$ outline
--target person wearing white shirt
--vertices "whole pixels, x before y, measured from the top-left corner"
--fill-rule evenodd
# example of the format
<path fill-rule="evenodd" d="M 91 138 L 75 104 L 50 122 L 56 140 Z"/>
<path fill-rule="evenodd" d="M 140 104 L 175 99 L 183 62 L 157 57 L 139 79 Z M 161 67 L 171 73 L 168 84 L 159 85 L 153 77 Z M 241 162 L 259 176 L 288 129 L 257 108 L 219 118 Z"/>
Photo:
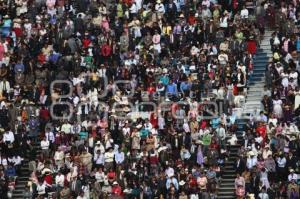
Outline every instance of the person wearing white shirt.
<path fill-rule="evenodd" d="M 130 126 L 129 128 L 128 123 L 126 123 L 124 127 L 122 129 L 123 134 L 125 137 L 130 134 Z"/>
<path fill-rule="evenodd" d="M 113 151 L 113 148 L 110 148 L 108 152 L 105 153 L 105 167 L 109 170 L 111 168 L 113 168 L 114 159 L 114 155 L 115 155 Z"/>
<path fill-rule="evenodd" d="M 6 95 L 8 94 L 9 91 L 10 93 L 10 84 L 5 78 L 1 81 L 0 82 L 0 95 L 3 95 L 1 96 Z"/>
<path fill-rule="evenodd" d="M 282 157 L 278 157 L 277 159 L 277 163 L 279 168 L 284 168 L 286 164 L 286 159 L 283 155 Z"/>
<path fill-rule="evenodd" d="M 3 142 L 11 144 L 15 141 L 15 139 L 14 135 L 12 131 L 6 131 L 3 136 Z"/>
<path fill-rule="evenodd" d="M 161 15 L 165 13 L 165 8 L 163 4 L 162 4 L 160 0 L 158 0 L 156 5 L 155 6 L 155 10 L 158 14 L 162 14 Z"/>
<path fill-rule="evenodd" d="M 105 178 L 105 174 L 102 170 L 102 168 L 98 168 L 100 169 L 95 173 L 95 177 L 96 181 L 100 183 L 102 185 L 104 182 Z"/>
<path fill-rule="evenodd" d="M 103 145 L 99 140 L 98 142 L 97 140 L 96 145 L 94 148 L 94 154 L 96 154 L 99 149 L 100 151 L 100 153 L 104 153 L 105 151 L 105 149 Z"/>
<path fill-rule="evenodd" d="M 65 176 L 59 171 L 55 178 L 55 182 L 57 186 L 57 187 L 62 188 L 64 187 Z"/>
<path fill-rule="evenodd" d="M 55 137 L 54 133 L 49 129 L 51 128 L 47 128 L 45 133 L 46 141 L 47 139 L 50 143 L 54 143 L 55 141 Z"/>
<path fill-rule="evenodd" d="M 138 11 L 142 8 L 143 0 L 135 0 L 136 6 Z"/>
<path fill-rule="evenodd" d="M 221 127 L 220 125 L 216 130 L 217 135 L 219 139 L 221 146 L 224 146 L 226 137 L 226 132 L 224 127 L 221 123 Z"/>
<path fill-rule="evenodd" d="M 223 28 L 227 28 L 228 26 L 228 16 L 223 16 L 225 17 L 220 18 L 220 27 Z"/>
<path fill-rule="evenodd" d="M 115 160 L 116 164 L 122 164 L 123 163 L 125 159 L 125 156 L 124 151 L 123 153 L 120 149 L 120 147 L 116 153 L 115 151 Z"/>
<path fill-rule="evenodd" d="M 190 133 L 190 127 L 187 120 L 185 118 L 184 120 L 183 129 L 185 133 Z"/>
<path fill-rule="evenodd" d="M 241 10 L 241 18 L 244 19 L 248 19 L 249 13 L 248 9 L 245 7 Z"/>
<path fill-rule="evenodd" d="M 158 126 L 159 130 L 163 130 L 165 127 L 165 118 L 160 116 L 158 118 Z"/>
<path fill-rule="evenodd" d="M 62 151 L 59 147 L 58 150 L 55 152 L 54 157 L 55 163 L 57 166 L 59 170 L 63 165 L 64 163 L 64 156 L 65 158 L 64 151 Z"/>
<path fill-rule="evenodd" d="M 173 168 L 169 166 L 166 170 L 165 173 L 169 178 L 172 176 L 174 176 L 174 169 Z"/>
<path fill-rule="evenodd" d="M 1 155 L 0 158 L 0 164 L 2 164 L 5 169 L 7 168 L 8 164 L 8 159 L 6 157 Z"/>
<path fill-rule="evenodd" d="M 45 183 L 41 182 L 37 185 L 36 189 L 38 194 L 38 195 L 42 196 L 46 194 L 46 187 Z"/>
<path fill-rule="evenodd" d="M 202 6 L 206 6 L 208 9 L 210 6 L 210 2 L 211 4 L 210 0 L 203 0 L 202 2 Z"/>
<path fill-rule="evenodd" d="M 12 161 L 15 167 L 16 166 L 21 165 L 21 163 L 23 159 L 19 156 L 15 155 L 12 159 Z"/>
<path fill-rule="evenodd" d="M 61 131 L 65 132 L 65 134 L 70 134 L 71 132 L 72 125 L 70 124 L 66 121 L 65 122 L 61 127 Z"/>
<path fill-rule="evenodd" d="M 280 156 L 276 158 L 276 160 L 278 167 L 278 173 L 279 179 L 280 181 L 284 180 L 285 177 L 286 179 L 286 161 L 287 163 L 286 159 L 282 153 Z"/>
<path fill-rule="evenodd" d="M 138 10 L 136 3 L 134 2 L 131 6 L 129 10 L 131 15 L 133 15 L 133 16 L 137 14 Z"/>
<path fill-rule="evenodd" d="M 254 155 L 252 151 L 248 152 L 250 153 L 250 157 L 248 158 L 247 159 L 246 165 L 249 170 L 253 168 L 255 165 L 256 167 L 257 161 L 257 157 L 255 156 Z"/>
<path fill-rule="evenodd" d="M 73 124 L 71 128 L 71 133 L 74 134 L 79 134 L 81 130 L 81 125 L 78 123 L 74 124 Z"/>
<path fill-rule="evenodd" d="M 97 167 L 103 166 L 105 162 L 105 157 L 103 153 L 102 154 L 100 150 L 98 150 L 96 154 L 95 154 L 93 159 L 94 161 L 94 163 L 96 166 Z"/>
<path fill-rule="evenodd" d="M 47 139 L 46 141 L 46 137 L 43 137 L 45 138 L 41 141 L 40 145 L 42 150 L 42 152 L 47 158 L 49 155 L 49 149 L 50 143 Z"/>
<path fill-rule="evenodd" d="M 294 173 L 294 170 L 292 169 L 290 169 L 290 174 L 288 176 L 288 180 L 290 183 L 293 179 L 296 183 L 298 179 L 298 175 Z"/>
<path fill-rule="evenodd" d="M 273 153 L 272 152 L 269 148 L 270 148 L 269 145 L 266 145 L 264 149 L 263 148 L 262 156 L 265 161 L 270 155 L 272 156 Z"/>

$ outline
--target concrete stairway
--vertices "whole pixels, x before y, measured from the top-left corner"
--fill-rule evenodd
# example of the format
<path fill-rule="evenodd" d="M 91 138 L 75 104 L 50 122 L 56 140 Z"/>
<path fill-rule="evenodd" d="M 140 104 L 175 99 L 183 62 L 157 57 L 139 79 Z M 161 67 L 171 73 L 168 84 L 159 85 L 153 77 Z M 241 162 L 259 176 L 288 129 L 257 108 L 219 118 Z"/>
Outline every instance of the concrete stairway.
<path fill-rule="evenodd" d="M 223 172 L 221 180 L 218 191 L 218 199 L 234 199 L 235 197 L 235 190 L 234 183 L 236 176 L 235 163 L 239 155 L 238 150 L 243 143 L 243 138 L 244 128 L 247 121 L 247 119 L 238 119 L 236 120 L 237 126 L 237 130 L 235 133 L 238 139 L 238 141 L 236 145 L 231 146 L 227 145 L 227 147 L 229 155 L 227 160 L 225 163 L 225 167 L 223 168 Z"/>
<path fill-rule="evenodd" d="M 21 175 L 17 177 L 16 182 L 15 190 L 13 192 L 13 199 L 22 199 L 24 198 L 24 194 L 25 188 L 27 186 L 29 179 L 29 178 L 31 174 L 29 170 L 29 162 L 28 158 L 24 158 L 24 159 L 22 163 L 21 171 Z M 40 154 L 41 152 L 40 146 L 40 142 L 36 142 L 38 143 L 34 143 L 33 145 L 36 151 L 36 154 Z"/>
<path fill-rule="evenodd" d="M 252 75 L 250 77 L 248 86 L 248 90 L 247 99 L 245 104 L 243 113 L 247 115 L 251 114 L 258 113 L 262 110 L 262 106 L 261 102 L 262 98 L 262 94 L 263 88 L 265 84 L 265 72 L 266 66 L 270 57 L 272 57 L 272 53 L 270 44 L 270 40 L 272 32 L 273 31 L 266 31 L 265 34 L 264 38 L 261 43 L 260 48 L 257 52 L 257 53 L 253 61 L 254 61 L 254 67 Z"/>
<path fill-rule="evenodd" d="M 262 98 L 262 92 L 264 88 L 265 82 L 265 71 L 266 67 L 269 57 L 272 57 L 272 53 L 270 44 L 270 40 L 272 31 L 266 31 L 264 38 L 256 55 L 254 59 L 254 68 L 248 86 L 248 92 L 245 105 L 244 105 L 242 113 L 242 117 L 236 120 L 237 127 L 237 131 L 235 133 L 238 139 L 237 145 L 231 146 L 227 145 L 229 156 L 228 160 L 226 161 L 218 191 L 218 199 L 232 199 L 236 198 L 235 193 L 234 182 L 236 177 L 236 173 L 234 165 L 238 157 L 238 150 L 240 146 L 244 144 L 243 139 L 244 130 L 250 114 L 258 114 L 262 108 L 261 102 Z"/>

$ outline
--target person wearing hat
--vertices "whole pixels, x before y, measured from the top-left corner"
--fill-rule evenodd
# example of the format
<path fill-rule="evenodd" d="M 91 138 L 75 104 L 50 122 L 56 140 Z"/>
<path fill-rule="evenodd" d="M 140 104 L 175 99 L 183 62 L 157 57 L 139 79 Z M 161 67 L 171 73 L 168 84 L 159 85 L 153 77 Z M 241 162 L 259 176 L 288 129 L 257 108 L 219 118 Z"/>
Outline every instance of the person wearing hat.
<path fill-rule="evenodd" d="M 262 152 L 262 156 L 265 161 L 271 154 L 271 157 L 273 153 L 272 152 L 270 149 L 270 147 L 267 143 L 267 146 L 266 144 Z"/>
<path fill-rule="evenodd" d="M 113 195 L 120 196 L 122 195 L 123 191 L 122 192 L 122 187 L 119 185 L 117 181 L 114 181 L 112 185 L 114 185 L 112 187 L 112 191 L 111 191 Z"/>
<path fill-rule="evenodd" d="M 298 179 L 298 174 L 296 174 L 294 169 L 291 169 L 289 170 L 290 174 L 288 176 L 288 181 L 290 182 L 294 180 L 296 183 Z"/>
<path fill-rule="evenodd" d="M 105 149 L 101 141 L 99 140 L 97 141 L 96 141 L 95 145 L 93 151 L 94 149 L 94 154 L 97 154 L 97 152 L 99 149 L 100 153 L 104 153 L 105 151 Z"/>

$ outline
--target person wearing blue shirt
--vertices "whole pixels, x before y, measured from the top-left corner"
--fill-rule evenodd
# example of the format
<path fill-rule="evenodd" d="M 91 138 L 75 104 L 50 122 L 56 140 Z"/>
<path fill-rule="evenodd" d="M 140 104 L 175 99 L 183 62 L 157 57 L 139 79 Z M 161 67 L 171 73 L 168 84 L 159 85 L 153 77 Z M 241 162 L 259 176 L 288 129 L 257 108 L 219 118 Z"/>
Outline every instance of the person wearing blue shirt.
<path fill-rule="evenodd" d="M 188 96 L 189 95 L 189 91 L 191 88 L 191 84 L 189 82 L 185 81 L 183 81 L 182 83 L 181 81 L 180 87 L 180 91 L 186 95 L 184 96 Z"/>
<path fill-rule="evenodd" d="M 166 87 L 166 94 L 168 95 L 177 96 L 178 92 L 177 89 L 177 85 L 174 83 L 173 82 L 171 79 L 170 82 Z"/>
<path fill-rule="evenodd" d="M 16 176 L 16 171 L 15 167 L 14 167 L 10 164 L 9 164 L 7 169 L 5 171 L 5 176 L 10 177 Z"/>
<path fill-rule="evenodd" d="M 53 53 L 49 56 L 49 61 L 50 61 L 55 64 L 56 64 L 60 56 L 60 54 L 55 52 L 51 52 Z"/>
<path fill-rule="evenodd" d="M 14 70 L 16 72 L 14 73 L 21 72 L 23 73 L 25 71 L 25 67 L 23 63 L 19 63 L 15 64 Z"/>
<path fill-rule="evenodd" d="M 300 52 L 300 38 L 299 36 L 296 43 L 297 51 L 298 52 Z"/>

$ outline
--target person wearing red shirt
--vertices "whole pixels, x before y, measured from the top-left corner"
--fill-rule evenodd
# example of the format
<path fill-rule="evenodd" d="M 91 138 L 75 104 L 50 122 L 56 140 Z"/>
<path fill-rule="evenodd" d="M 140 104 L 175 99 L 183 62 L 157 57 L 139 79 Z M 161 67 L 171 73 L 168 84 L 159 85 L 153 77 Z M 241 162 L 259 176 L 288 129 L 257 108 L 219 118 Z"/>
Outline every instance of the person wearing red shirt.
<path fill-rule="evenodd" d="M 111 46 L 107 43 L 103 45 L 102 44 L 101 51 L 101 55 L 106 58 L 107 58 L 111 55 L 112 51 L 112 50 Z"/>
<path fill-rule="evenodd" d="M 158 126 L 158 118 L 156 113 L 154 111 L 152 114 L 151 112 L 150 119 L 150 123 L 151 123 L 153 128 L 157 128 Z"/>
<path fill-rule="evenodd" d="M 188 183 L 190 187 L 196 187 L 197 185 L 197 181 L 191 174 L 189 177 L 189 182 Z"/>
<path fill-rule="evenodd" d="M 194 15 L 190 15 L 188 18 L 188 21 L 189 25 L 194 25 L 196 23 L 196 19 Z"/>
<path fill-rule="evenodd" d="M 150 85 L 147 89 L 148 94 L 151 95 L 156 92 L 156 88 L 153 83 L 150 83 Z"/>
<path fill-rule="evenodd" d="M 53 183 L 53 178 L 50 172 L 47 171 L 45 174 L 44 180 L 47 186 L 51 187 Z"/>
<path fill-rule="evenodd" d="M 156 166 L 158 164 L 159 160 L 158 161 L 158 157 L 154 152 L 150 154 L 149 162 L 151 166 Z"/>
<path fill-rule="evenodd" d="M 257 125 L 259 126 L 256 128 L 256 133 L 257 133 L 262 136 L 263 140 L 263 143 L 265 143 L 266 139 L 266 125 L 263 125 L 265 124 L 261 122 Z"/>
<path fill-rule="evenodd" d="M 111 182 L 115 181 L 116 177 L 116 173 L 117 172 L 113 171 L 113 169 L 110 169 L 110 170 L 107 174 L 108 181 Z"/>
<path fill-rule="evenodd" d="M 123 195 L 122 194 L 122 189 L 120 185 L 119 187 L 119 184 L 115 181 L 114 180 L 112 190 L 112 194 L 119 196 Z"/>
<path fill-rule="evenodd" d="M 40 115 L 39 113 L 41 119 L 44 121 L 48 121 L 50 117 L 50 114 L 48 110 L 43 106 L 40 111 Z"/>
<path fill-rule="evenodd" d="M 253 36 L 250 36 L 250 37 L 247 43 L 247 51 L 250 52 L 248 53 L 252 55 L 256 54 L 256 41 L 255 41 Z"/>
<path fill-rule="evenodd" d="M 218 150 L 219 148 L 219 146 L 215 139 L 212 139 L 210 146 L 210 149 L 213 150 Z"/>
<path fill-rule="evenodd" d="M 85 36 L 82 41 L 83 48 L 88 48 L 88 47 L 91 43 L 91 41 L 88 37 L 88 35 L 85 35 Z"/>
<path fill-rule="evenodd" d="M 127 5 L 129 7 L 132 5 L 133 1 L 134 0 L 123 0 L 123 3 Z"/>

